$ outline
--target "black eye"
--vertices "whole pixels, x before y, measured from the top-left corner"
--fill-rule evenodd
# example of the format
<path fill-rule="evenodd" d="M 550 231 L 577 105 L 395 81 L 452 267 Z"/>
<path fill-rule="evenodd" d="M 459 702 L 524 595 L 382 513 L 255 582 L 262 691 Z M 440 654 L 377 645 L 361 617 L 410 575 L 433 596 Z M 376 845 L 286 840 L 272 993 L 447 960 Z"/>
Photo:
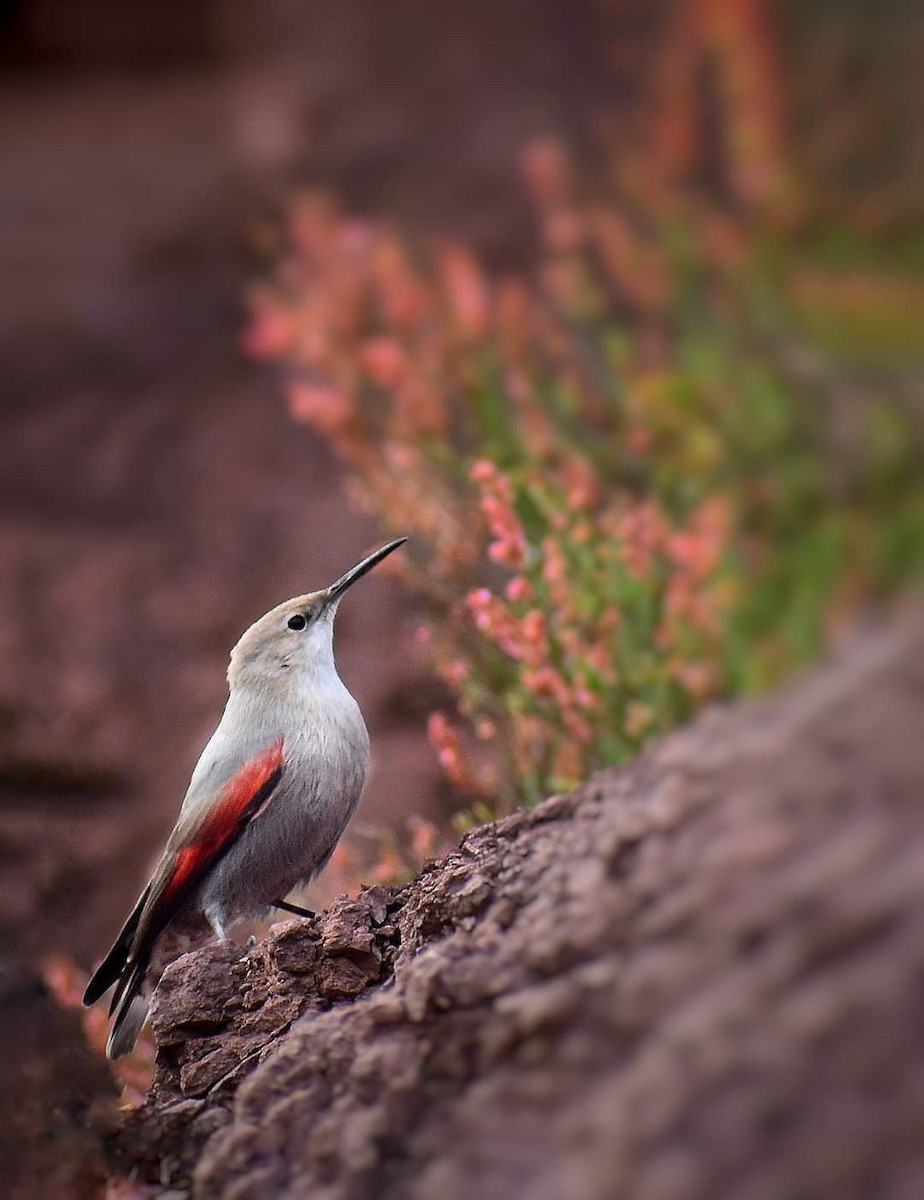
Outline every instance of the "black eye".
<path fill-rule="evenodd" d="M 287 624 L 289 629 L 299 631 L 305 628 L 307 624 L 307 621 L 305 616 L 301 614 L 295 614 L 289 618 Z"/>

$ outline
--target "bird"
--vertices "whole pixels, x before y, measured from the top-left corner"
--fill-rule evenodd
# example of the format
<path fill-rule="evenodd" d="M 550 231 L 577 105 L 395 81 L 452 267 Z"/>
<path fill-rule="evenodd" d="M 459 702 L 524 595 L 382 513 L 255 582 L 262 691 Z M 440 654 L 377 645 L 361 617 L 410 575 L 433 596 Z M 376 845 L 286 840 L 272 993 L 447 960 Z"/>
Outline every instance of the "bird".
<path fill-rule="evenodd" d="M 227 675 L 230 695 L 219 723 L 196 764 L 175 825 L 151 877 L 104 960 L 88 981 L 83 1004 L 92 1006 L 115 984 L 109 1012 L 114 1019 L 106 1050 L 108 1059 L 117 1059 L 133 1048 L 147 1015 L 146 979 L 160 938 L 187 919 L 206 920 L 217 938 L 225 940 L 230 923 L 264 914 L 274 907 L 309 918 L 315 914 L 285 900 L 288 893 L 324 869 L 359 801 L 369 758 L 369 737 L 359 706 L 338 675 L 333 652 L 333 620 L 345 592 L 408 539 L 401 536 L 371 553 L 327 588 L 280 603 L 248 628 L 232 650 Z"/>

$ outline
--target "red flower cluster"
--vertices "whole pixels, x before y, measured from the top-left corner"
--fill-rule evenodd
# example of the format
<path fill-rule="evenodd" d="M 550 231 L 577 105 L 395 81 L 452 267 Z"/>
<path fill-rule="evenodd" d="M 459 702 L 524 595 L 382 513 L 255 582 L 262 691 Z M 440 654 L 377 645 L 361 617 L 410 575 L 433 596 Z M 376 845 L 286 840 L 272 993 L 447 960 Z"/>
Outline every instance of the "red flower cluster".
<path fill-rule="evenodd" d="M 430 714 L 427 728 L 428 740 L 436 751 L 441 766 L 451 782 L 462 790 L 468 792 L 476 792 L 480 789 L 466 758 L 463 748 L 462 736 L 457 726 L 451 724 L 444 712 L 437 711 Z"/>
<path fill-rule="evenodd" d="M 493 539 L 488 546 L 488 555 L 494 561 L 515 569 L 523 567 L 527 561 L 528 547 L 526 536 L 514 509 L 513 490 L 509 479 L 489 460 L 481 459 L 474 464 L 470 472 L 471 478 L 480 487 L 480 506 Z"/>

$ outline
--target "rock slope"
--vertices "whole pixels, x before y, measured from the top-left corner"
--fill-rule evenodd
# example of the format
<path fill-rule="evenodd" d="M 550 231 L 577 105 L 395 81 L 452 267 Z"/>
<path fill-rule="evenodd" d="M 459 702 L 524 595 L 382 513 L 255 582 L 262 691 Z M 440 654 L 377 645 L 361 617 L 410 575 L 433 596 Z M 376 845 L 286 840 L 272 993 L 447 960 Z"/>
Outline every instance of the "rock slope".
<path fill-rule="evenodd" d="M 114 1139 L 115 1157 L 158 1194 L 246 1200 L 310 1197 L 314 1200 L 612 1200 L 912 1199 L 924 1194 L 924 1074 L 919 1070 L 924 1011 L 924 803 L 924 627 L 913 621 L 867 637 L 841 659 L 771 701 L 714 710 L 626 768 L 602 773 L 580 790 L 474 831 L 456 851 L 403 889 L 372 889 L 309 922 L 286 922 L 250 951 L 214 946 L 184 957 L 167 970 L 157 996 L 155 1022 L 160 1064 L 152 1094 Z"/>

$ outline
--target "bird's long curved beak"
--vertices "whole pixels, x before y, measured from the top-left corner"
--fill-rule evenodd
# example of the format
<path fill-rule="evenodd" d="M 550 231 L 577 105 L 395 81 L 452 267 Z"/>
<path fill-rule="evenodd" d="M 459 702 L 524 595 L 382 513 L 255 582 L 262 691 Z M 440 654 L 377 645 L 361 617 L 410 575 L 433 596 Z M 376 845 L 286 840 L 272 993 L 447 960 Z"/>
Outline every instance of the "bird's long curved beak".
<path fill-rule="evenodd" d="M 327 589 L 326 604 L 331 604 L 337 601 L 348 588 L 396 549 L 407 541 L 408 537 L 400 537 L 390 542 L 371 554 L 348 571 Z"/>

